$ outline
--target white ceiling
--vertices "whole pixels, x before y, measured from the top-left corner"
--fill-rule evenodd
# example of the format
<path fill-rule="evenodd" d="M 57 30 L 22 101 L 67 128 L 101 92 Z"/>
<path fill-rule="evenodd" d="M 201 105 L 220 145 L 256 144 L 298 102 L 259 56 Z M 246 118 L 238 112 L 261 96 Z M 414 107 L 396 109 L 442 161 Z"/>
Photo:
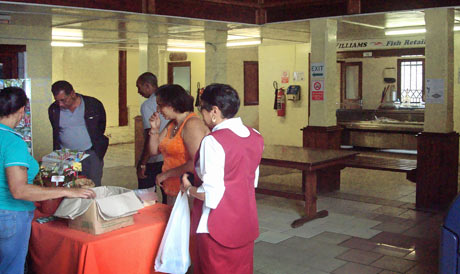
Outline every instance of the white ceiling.
<path fill-rule="evenodd" d="M 83 30 L 83 41 L 85 46 L 100 47 L 115 47 L 131 49 L 137 49 L 140 40 L 150 36 L 149 44 L 166 45 L 168 39 L 195 41 L 204 41 L 204 29 L 228 31 L 229 35 L 237 35 L 247 37 L 254 37 L 260 33 L 264 44 L 275 44 L 297 42 L 301 43 L 309 41 L 309 20 L 267 24 L 263 26 L 237 23 L 209 21 L 194 19 L 131 13 L 73 8 L 28 4 L 15 4 L 7 2 L 0 2 L 0 15 L 11 15 L 10 25 L 55 27 L 79 29 Z M 383 13 L 376 14 L 340 17 L 333 18 L 338 20 L 338 40 L 384 38 L 384 28 L 424 25 L 424 11 L 409 11 L 407 12 Z M 456 18 L 460 18 L 459 10 L 455 9 Z M 20 38 L 18 37 L 3 37 L 0 33 L 0 38 Z M 28 37 L 21 37 L 22 40 Z"/>

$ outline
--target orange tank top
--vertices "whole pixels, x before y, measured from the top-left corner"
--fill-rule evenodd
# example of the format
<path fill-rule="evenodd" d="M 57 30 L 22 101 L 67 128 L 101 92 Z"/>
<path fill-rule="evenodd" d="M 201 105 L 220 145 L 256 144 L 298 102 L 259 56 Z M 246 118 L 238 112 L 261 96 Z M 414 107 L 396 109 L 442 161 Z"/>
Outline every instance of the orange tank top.
<path fill-rule="evenodd" d="M 164 162 L 162 169 L 163 172 L 168 170 L 182 165 L 187 162 L 190 158 L 189 154 L 185 146 L 184 141 L 181 135 L 184 126 L 188 119 L 198 114 L 191 112 L 185 119 L 177 131 L 175 136 L 171 138 L 172 132 L 173 134 L 174 123 L 170 123 L 167 128 L 167 134 L 162 140 L 159 145 L 159 150 L 163 156 Z M 180 189 L 180 177 L 172 177 L 167 179 L 163 183 L 163 189 L 167 195 L 172 196 L 176 196 Z"/>

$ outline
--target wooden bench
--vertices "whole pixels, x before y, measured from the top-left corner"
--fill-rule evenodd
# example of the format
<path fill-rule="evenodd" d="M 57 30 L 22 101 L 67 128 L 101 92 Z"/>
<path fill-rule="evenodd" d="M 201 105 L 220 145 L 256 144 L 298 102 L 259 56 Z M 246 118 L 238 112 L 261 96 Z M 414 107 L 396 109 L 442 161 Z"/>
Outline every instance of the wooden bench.
<path fill-rule="evenodd" d="M 417 161 L 409 159 L 403 159 L 386 157 L 376 156 L 357 155 L 352 159 L 348 160 L 345 164 L 345 167 L 349 167 L 369 169 L 378 170 L 398 172 L 404 172 L 407 174 L 406 177 L 409 181 L 416 182 L 416 175 Z"/>

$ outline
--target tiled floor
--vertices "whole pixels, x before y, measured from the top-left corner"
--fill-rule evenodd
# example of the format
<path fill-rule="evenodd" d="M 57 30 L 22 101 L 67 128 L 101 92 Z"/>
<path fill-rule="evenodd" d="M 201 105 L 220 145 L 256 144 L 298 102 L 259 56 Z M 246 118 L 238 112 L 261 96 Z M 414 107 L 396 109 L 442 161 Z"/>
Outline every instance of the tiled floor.
<path fill-rule="evenodd" d="M 346 168 L 341 173 L 341 191 L 320 195 L 318 201 L 318 210 L 328 209 L 330 216 L 309 222 L 301 227 L 293 229 L 289 224 L 302 213 L 303 202 L 265 195 L 257 195 L 260 230 L 260 236 L 255 244 L 254 261 L 254 273 L 278 274 L 325 273 L 347 274 L 376 273 L 386 274 L 393 273 L 437 273 L 439 236 L 440 229 L 443 219 L 443 212 L 423 212 L 414 210 L 415 196 L 415 185 L 405 179 L 405 174 L 381 171 Z M 103 184 L 117 185 L 136 189 L 137 183 L 134 166 L 133 144 L 110 146 L 105 161 Z M 291 170 L 261 167 L 260 185 L 269 188 L 279 188 L 299 192 L 301 173 Z"/>

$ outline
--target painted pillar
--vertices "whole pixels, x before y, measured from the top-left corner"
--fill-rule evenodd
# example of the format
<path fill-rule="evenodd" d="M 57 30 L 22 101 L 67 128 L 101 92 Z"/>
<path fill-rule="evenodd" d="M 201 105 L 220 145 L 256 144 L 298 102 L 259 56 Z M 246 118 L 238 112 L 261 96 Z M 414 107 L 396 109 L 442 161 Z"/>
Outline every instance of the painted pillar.
<path fill-rule="evenodd" d="M 446 209 L 457 194 L 458 181 L 458 133 L 453 131 L 453 88 L 454 72 L 453 68 L 454 56 L 453 24 L 454 20 L 454 10 L 446 8 L 425 10 L 426 33 L 425 62 L 425 102 L 426 100 L 424 131 L 417 135 L 417 159 L 416 182 L 416 204 L 417 208 Z"/>
<path fill-rule="evenodd" d="M 340 94 L 337 78 L 337 55 L 336 51 L 337 35 L 337 21 L 332 19 L 315 19 L 310 22 L 311 40 L 311 54 L 310 59 L 311 65 L 318 64 L 323 66 L 323 74 L 314 71 L 310 80 L 311 89 L 310 102 L 310 109 L 309 126 L 336 126 L 336 110 L 339 106 Z M 320 94 L 312 94 L 315 89 L 314 85 L 324 91 L 324 99 L 320 98 Z M 314 68 L 318 69 L 318 65 Z"/>
<path fill-rule="evenodd" d="M 306 147 L 328 149 L 340 149 L 341 128 L 337 126 L 336 119 L 336 111 L 339 105 L 340 99 L 340 92 L 337 79 L 337 54 L 336 50 L 337 36 L 337 21 L 332 19 L 315 19 L 310 22 L 311 44 L 310 67 L 310 96 L 309 100 L 310 108 L 310 115 L 308 121 L 308 126 L 303 129 L 303 146 Z M 333 191 L 340 189 L 340 168 L 335 167 L 320 171 L 317 174 L 317 187 L 319 192 Z M 307 174 L 303 174 L 304 179 Z"/>
<path fill-rule="evenodd" d="M 227 49 L 226 45 L 227 37 L 227 31 L 223 31 L 214 29 L 206 29 L 205 32 L 205 78 L 206 85 L 214 83 L 222 83 L 227 84 Z"/>

